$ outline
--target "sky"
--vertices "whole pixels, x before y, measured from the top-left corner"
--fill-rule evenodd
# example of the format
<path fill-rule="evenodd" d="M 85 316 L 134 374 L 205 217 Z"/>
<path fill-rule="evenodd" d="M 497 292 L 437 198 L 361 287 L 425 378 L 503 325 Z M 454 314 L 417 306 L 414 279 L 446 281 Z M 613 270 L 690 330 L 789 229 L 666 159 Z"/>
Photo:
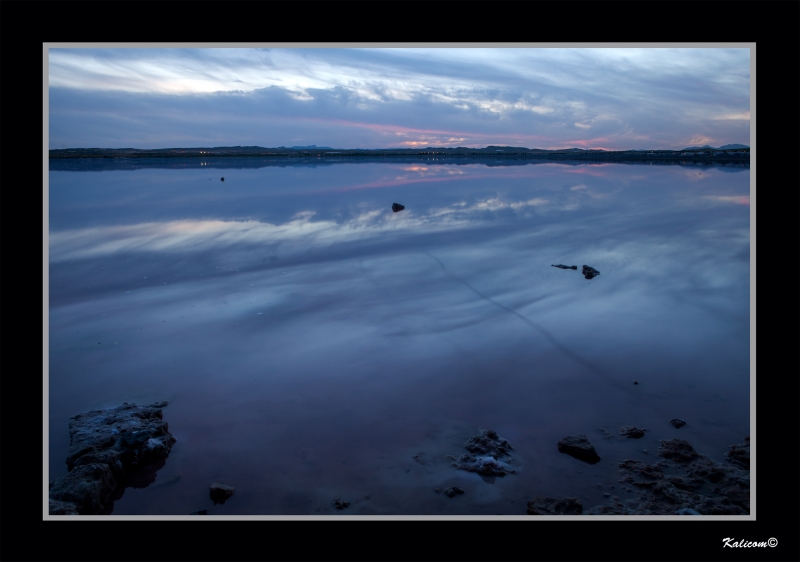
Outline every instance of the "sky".
<path fill-rule="evenodd" d="M 750 144 L 750 49 L 744 48 L 170 48 L 49 48 L 49 148 L 148 148 L 242 146 L 286 147 L 313 145 L 340 148 L 482 147 L 492 145 L 548 149 L 571 148 L 618 150 L 637 149 L 680 149 L 688 146 Z"/>

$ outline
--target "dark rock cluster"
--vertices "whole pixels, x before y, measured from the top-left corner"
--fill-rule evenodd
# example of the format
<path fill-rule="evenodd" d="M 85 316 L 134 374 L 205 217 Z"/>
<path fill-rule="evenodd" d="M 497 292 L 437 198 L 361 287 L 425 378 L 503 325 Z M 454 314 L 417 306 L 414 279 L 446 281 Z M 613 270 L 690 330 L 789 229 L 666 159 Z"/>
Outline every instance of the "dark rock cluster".
<path fill-rule="evenodd" d="M 68 474 L 51 482 L 49 488 L 50 514 L 97 514 L 101 512 L 118 486 L 123 485 L 129 475 L 147 465 L 167 457 L 176 438 L 168 431 L 168 424 L 162 418 L 162 410 L 169 402 L 158 402 L 148 405 L 124 404 L 116 408 L 105 410 L 95 410 L 74 416 L 69 423 L 70 447 L 67 462 Z"/>
<path fill-rule="evenodd" d="M 509 451 L 514 450 L 508 441 L 499 437 L 497 433 L 491 430 L 481 430 L 478 434 L 468 439 L 464 446 L 472 454 L 464 454 L 453 463 L 457 468 L 471 472 L 475 472 L 482 476 L 502 476 L 516 473 L 516 470 L 509 467 L 508 463 L 512 460 Z"/>
<path fill-rule="evenodd" d="M 402 205 L 397 203 L 393 203 L 392 205 L 392 209 L 394 213 L 401 211 L 405 209 L 406 208 Z"/>
<path fill-rule="evenodd" d="M 558 264 L 556 265 L 550 265 L 553 267 L 564 269 L 568 269 L 577 270 L 577 266 L 567 266 L 562 264 Z"/>
<path fill-rule="evenodd" d="M 686 422 L 680 419 L 676 418 L 675 418 L 669 421 L 669 423 L 675 427 L 676 429 L 680 428 L 685 425 L 686 425 Z"/>
<path fill-rule="evenodd" d="M 624 502 L 615 496 L 610 505 L 601 505 L 589 510 L 586 514 L 625 514 L 648 515 L 694 514 L 709 515 L 747 515 L 750 510 L 750 471 L 741 466 L 740 458 L 746 453 L 749 459 L 749 437 L 744 443 L 733 447 L 738 452 L 734 455 L 728 454 L 731 464 L 717 463 L 697 452 L 687 441 L 679 439 L 662 440 L 658 453 L 664 460 L 651 465 L 635 460 L 624 460 L 618 465 L 622 477 L 621 482 L 632 487 L 637 492 L 635 497 Z"/>

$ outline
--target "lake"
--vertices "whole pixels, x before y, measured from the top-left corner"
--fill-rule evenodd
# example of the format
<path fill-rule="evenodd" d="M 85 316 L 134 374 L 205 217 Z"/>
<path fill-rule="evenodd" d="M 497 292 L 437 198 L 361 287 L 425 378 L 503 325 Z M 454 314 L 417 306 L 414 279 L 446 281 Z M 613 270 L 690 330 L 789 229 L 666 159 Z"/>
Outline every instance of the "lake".
<path fill-rule="evenodd" d="M 177 441 L 155 476 L 126 489 L 106 511 L 115 515 L 183 515 L 206 508 L 212 515 L 523 515 L 533 495 L 580 497 L 585 509 L 607 502 L 602 493 L 624 496 L 616 465 L 624 458 L 656 463 L 659 440 L 680 437 L 717 462 L 750 431 L 750 167 L 698 165 L 591 164 L 493 159 L 429 159 L 396 160 L 244 159 L 50 162 L 49 187 L 49 480 L 65 475 L 69 417 L 91 409 L 169 400 L 162 413 Z M 452 457 L 465 453 L 464 442 L 481 429 L 492 429 L 512 444 L 517 473 L 493 479 L 452 467 Z M 559 452 L 555 443 L 572 434 L 586 434 L 602 460 L 592 466 Z M 233 486 L 236 494 L 223 505 L 212 505 L 207 488 L 213 481 Z M 626 424 L 648 429 L 642 439 L 623 439 L 618 432 Z M 454 485 L 466 492 L 451 499 L 440 491 Z M 601 272 L 589 281 L 580 272 L 584 264 Z M 346 510 L 334 508 L 335 497 L 351 502 Z M 678 430 L 668 423 L 673 417 L 688 422 Z"/>

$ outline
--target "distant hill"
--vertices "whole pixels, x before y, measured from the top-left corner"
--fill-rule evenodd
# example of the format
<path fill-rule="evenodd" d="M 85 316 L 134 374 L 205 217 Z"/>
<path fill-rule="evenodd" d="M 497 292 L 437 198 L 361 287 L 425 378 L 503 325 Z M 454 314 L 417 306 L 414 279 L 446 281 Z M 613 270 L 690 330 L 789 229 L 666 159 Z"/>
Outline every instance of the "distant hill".
<path fill-rule="evenodd" d="M 707 145 L 701 147 L 695 146 L 685 148 L 682 150 L 702 150 L 706 149 L 717 150 L 747 149 L 750 146 L 739 144 L 729 144 L 717 148 Z"/>
<path fill-rule="evenodd" d="M 294 146 L 290 148 L 295 149 L 301 149 L 299 150 L 308 149 L 323 149 L 332 150 L 332 148 L 331 147 L 312 145 L 309 145 L 305 146 Z"/>

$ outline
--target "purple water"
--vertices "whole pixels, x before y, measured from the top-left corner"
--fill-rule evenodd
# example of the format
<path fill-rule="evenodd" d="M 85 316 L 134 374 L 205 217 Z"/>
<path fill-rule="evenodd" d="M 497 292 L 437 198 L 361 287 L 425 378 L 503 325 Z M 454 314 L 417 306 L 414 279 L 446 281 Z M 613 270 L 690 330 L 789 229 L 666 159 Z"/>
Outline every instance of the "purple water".
<path fill-rule="evenodd" d="M 154 167 L 129 170 L 50 171 L 49 480 L 65 475 L 69 418 L 81 412 L 132 402 L 170 401 L 163 414 L 178 442 L 150 485 L 127 488 L 108 510 L 114 514 L 181 515 L 204 508 L 214 515 L 523 514 L 533 494 L 579 497 L 586 509 L 604 501 L 603 492 L 623 497 L 616 463 L 629 457 L 655 463 L 659 439 L 682 437 L 715 461 L 750 432 L 750 169 L 695 166 L 476 163 L 420 162 L 284 163 L 256 168 Z M 512 443 L 519 473 L 490 481 L 449 465 L 479 428 L 493 429 Z M 557 440 L 575 433 L 586 434 L 603 460 L 593 466 L 557 452 Z M 212 481 L 236 487 L 234 497 L 213 507 L 207 488 Z M 620 438 L 623 424 L 649 429 L 641 440 Z M 455 485 L 466 491 L 453 499 L 433 490 Z M 579 271 L 585 263 L 601 273 L 587 281 Z M 688 422 L 679 431 L 667 423 L 676 416 Z M 352 503 L 343 511 L 332 506 L 337 496 Z M 551 264 L 577 265 L 578 271 L 556 269 Z M 407 207 L 393 214 L 394 201 Z"/>

